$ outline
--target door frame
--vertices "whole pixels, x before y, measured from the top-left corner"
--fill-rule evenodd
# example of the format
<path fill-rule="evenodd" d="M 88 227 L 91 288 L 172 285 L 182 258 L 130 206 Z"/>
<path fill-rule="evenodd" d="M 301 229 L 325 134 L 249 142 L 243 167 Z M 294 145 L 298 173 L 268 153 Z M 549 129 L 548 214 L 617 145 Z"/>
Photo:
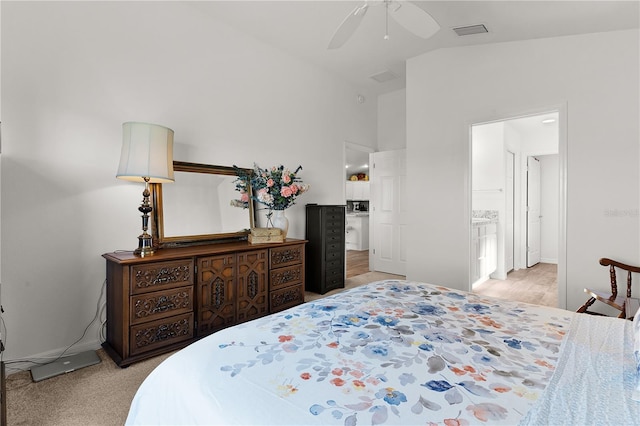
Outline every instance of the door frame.
<path fill-rule="evenodd" d="M 540 262 L 541 238 L 541 209 L 540 204 L 541 198 L 540 189 L 541 191 L 540 178 L 540 162 L 536 155 L 527 155 L 526 182 L 526 209 L 525 214 L 526 234 L 525 266 L 529 268 Z M 532 221 L 532 212 L 531 207 L 532 201 L 536 201 L 537 203 L 537 219 Z M 537 260 L 534 262 L 531 258 L 531 247 L 534 243 L 537 247 Z M 533 182 L 531 178 L 533 164 L 536 164 L 537 170 L 537 179 Z M 532 235 L 532 222 L 537 224 L 537 228 L 536 235 Z M 532 199 L 532 190 L 536 190 L 533 194 L 536 199 Z M 534 238 L 538 240 L 531 243 Z"/>
<path fill-rule="evenodd" d="M 343 178 L 342 191 L 342 196 L 343 204 L 346 205 L 347 204 L 346 195 L 346 173 L 345 171 L 347 163 L 347 149 L 363 152 L 370 154 L 376 151 L 374 148 L 368 146 L 362 145 L 348 141 L 344 141 L 343 147 L 342 158 L 342 174 Z M 345 246 L 345 251 L 344 274 L 346 280 L 348 268 L 349 267 L 346 252 L 346 243 Z M 369 221 L 369 246 L 372 247 L 371 221 Z M 371 257 L 369 255 L 369 270 L 372 271 Z M 371 164 L 369 164 L 369 170 L 371 170 Z"/>
<path fill-rule="evenodd" d="M 558 111 L 558 162 L 559 174 L 558 237 L 558 254 L 557 277 L 558 307 L 565 310 L 567 306 L 567 273 L 566 269 L 567 261 L 567 183 L 568 179 L 567 120 L 567 113 L 568 107 L 567 102 L 560 103 L 537 107 L 517 109 L 509 109 L 500 111 L 494 110 L 484 116 L 480 115 L 477 119 L 471 120 L 466 123 L 468 136 L 468 149 L 466 207 L 469 238 L 468 239 L 468 260 L 471 256 L 471 238 L 472 182 L 472 126 L 515 119 L 535 115 L 539 115 L 553 111 Z M 471 283 L 471 275 L 468 279 L 468 291 L 472 292 Z M 528 153 L 523 152 L 521 156 L 526 158 Z"/>
<path fill-rule="evenodd" d="M 511 199 L 511 203 L 510 207 L 511 211 L 511 229 L 509 229 L 507 221 L 505 221 L 505 254 L 504 258 L 505 264 L 504 273 L 505 279 L 509 272 L 515 269 L 516 263 L 516 203 L 515 192 L 517 179 L 516 172 L 516 153 L 507 149 L 505 152 L 505 158 L 508 165 L 510 163 L 512 177 L 510 186 L 506 184 L 505 187 L 505 200 L 508 201 Z M 507 258 L 507 249 L 510 245 L 511 250 L 510 257 L 511 261 L 510 265 L 506 262 Z M 505 206 L 505 211 L 509 211 L 509 208 Z M 508 202 L 504 204 L 508 207 Z M 504 168 L 508 168 L 506 164 Z"/>

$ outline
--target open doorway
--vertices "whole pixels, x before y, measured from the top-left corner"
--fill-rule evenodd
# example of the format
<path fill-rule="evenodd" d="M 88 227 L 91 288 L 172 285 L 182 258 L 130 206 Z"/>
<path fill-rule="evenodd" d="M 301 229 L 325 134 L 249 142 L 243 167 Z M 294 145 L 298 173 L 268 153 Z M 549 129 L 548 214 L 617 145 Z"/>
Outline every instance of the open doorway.
<path fill-rule="evenodd" d="M 560 134 L 559 129 L 559 111 L 548 112 L 473 125 L 471 131 L 471 186 L 472 190 L 471 259 L 471 291 L 487 295 L 552 306 L 558 306 L 559 203 L 560 176 L 559 171 Z"/>
<path fill-rule="evenodd" d="M 370 174 L 369 167 L 369 154 L 375 151 L 372 148 L 348 142 L 345 142 L 345 153 L 344 157 L 346 219 L 345 217 L 346 278 L 350 278 L 370 272 L 369 251 L 370 247 L 369 228 Z"/>

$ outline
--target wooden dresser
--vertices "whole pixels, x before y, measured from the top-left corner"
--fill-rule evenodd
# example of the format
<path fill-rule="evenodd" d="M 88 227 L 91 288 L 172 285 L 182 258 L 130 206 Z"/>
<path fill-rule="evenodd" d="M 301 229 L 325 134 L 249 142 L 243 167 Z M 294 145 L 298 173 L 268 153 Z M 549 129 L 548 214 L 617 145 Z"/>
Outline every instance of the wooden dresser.
<path fill-rule="evenodd" d="M 288 239 L 283 243 L 250 245 L 246 241 L 161 249 L 152 256 L 139 257 L 130 252 L 105 253 L 107 278 L 107 337 L 103 347 L 120 367 L 124 367 L 135 362 L 183 347 L 194 341 L 218 330 L 294 306 L 304 301 L 305 273 L 305 240 Z"/>

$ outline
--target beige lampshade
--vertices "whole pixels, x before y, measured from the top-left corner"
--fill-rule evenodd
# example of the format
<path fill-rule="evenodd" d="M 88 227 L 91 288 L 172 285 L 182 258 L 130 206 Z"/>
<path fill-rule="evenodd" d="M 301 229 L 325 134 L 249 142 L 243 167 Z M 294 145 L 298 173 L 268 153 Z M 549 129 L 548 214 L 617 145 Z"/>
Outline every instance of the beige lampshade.
<path fill-rule="evenodd" d="M 173 130 L 159 125 L 137 122 L 124 122 L 123 127 L 123 141 L 120 162 L 116 177 L 125 180 L 143 182 L 145 177 L 149 178 L 149 183 L 165 183 L 174 181 L 173 160 L 173 140 L 174 134 Z"/>

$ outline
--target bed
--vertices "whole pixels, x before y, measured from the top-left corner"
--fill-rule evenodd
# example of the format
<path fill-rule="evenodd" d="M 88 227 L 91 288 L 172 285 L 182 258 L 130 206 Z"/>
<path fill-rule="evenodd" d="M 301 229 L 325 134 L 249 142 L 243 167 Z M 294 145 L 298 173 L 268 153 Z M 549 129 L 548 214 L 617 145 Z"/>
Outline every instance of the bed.
<path fill-rule="evenodd" d="M 636 375 L 636 364 L 633 355 L 633 322 L 574 313 L 563 310 L 501 300 L 429 284 L 385 279 L 214 333 L 170 356 L 147 377 L 134 396 L 126 424 L 313 425 L 359 425 L 400 424 L 406 425 L 537 424 L 640 424 L 640 404 L 632 399 Z"/>

